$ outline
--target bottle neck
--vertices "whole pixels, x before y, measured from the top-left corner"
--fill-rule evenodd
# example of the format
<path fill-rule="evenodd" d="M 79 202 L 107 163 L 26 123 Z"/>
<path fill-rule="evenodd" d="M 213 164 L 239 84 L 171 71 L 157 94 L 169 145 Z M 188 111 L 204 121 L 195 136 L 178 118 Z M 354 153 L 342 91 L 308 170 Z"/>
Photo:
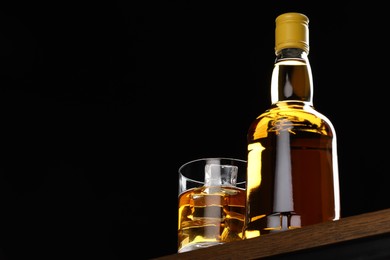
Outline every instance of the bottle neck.
<path fill-rule="evenodd" d="M 312 73 L 307 53 L 304 50 L 296 48 L 286 48 L 288 49 L 283 49 L 277 54 L 272 75 L 271 84 L 271 100 L 272 104 L 279 102 L 302 102 L 308 105 L 312 105 L 313 93 Z"/>

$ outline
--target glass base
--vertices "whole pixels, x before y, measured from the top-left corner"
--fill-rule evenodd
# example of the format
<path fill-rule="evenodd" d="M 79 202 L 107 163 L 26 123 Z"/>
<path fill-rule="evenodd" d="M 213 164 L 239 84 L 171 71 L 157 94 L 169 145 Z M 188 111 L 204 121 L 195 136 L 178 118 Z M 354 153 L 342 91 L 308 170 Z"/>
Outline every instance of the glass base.
<path fill-rule="evenodd" d="M 212 246 L 221 245 L 225 243 L 219 242 L 204 242 L 200 243 L 190 244 L 185 246 L 179 250 L 178 249 L 178 253 L 188 252 L 191 251 L 199 249 L 206 248 Z"/>

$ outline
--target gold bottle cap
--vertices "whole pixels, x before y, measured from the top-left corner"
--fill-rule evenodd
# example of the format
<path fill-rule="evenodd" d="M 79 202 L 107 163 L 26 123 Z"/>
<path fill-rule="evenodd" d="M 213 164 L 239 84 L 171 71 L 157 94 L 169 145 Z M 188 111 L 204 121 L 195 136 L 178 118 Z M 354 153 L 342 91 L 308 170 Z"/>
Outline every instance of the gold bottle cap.
<path fill-rule="evenodd" d="M 278 54 L 282 49 L 289 48 L 298 48 L 302 49 L 309 54 L 309 31 L 308 26 L 309 20 L 307 16 L 301 13 L 289 12 L 290 13 L 285 13 L 278 16 L 275 21 L 276 22 L 275 33 L 275 53 Z"/>

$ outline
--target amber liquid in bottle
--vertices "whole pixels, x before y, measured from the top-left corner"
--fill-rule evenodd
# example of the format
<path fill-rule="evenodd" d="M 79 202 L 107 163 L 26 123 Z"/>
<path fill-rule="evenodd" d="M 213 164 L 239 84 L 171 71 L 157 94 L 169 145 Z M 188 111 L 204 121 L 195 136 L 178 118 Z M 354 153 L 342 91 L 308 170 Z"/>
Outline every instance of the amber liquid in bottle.
<path fill-rule="evenodd" d="M 248 149 L 247 196 L 247 211 L 245 227 L 245 238 L 250 238 L 274 232 L 289 230 L 323 222 L 336 220 L 340 218 L 338 171 L 336 136 L 333 125 L 327 117 L 315 110 L 312 103 L 313 90 L 311 68 L 307 57 L 308 49 L 292 45 L 278 50 L 272 77 L 271 88 L 272 105 L 251 124 L 247 135 Z M 292 13 L 292 18 L 304 19 L 308 23 L 307 17 Z"/>

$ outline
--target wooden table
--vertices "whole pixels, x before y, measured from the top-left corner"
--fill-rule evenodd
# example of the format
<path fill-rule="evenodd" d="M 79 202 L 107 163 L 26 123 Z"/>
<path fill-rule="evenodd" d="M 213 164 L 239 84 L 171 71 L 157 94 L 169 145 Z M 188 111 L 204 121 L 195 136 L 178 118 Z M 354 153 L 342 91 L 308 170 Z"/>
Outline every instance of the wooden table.
<path fill-rule="evenodd" d="M 354 259 L 358 260 L 367 259 L 377 260 L 382 259 L 390 259 L 390 209 L 384 209 L 379 211 L 343 218 L 337 221 L 318 224 L 284 232 L 270 234 L 263 236 L 242 241 L 232 242 L 225 244 L 183 253 L 171 255 L 155 258 L 161 260 L 194 259 L 206 260 L 211 259 L 232 260 L 237 259 L 241 260 L 248 259 L 312 259 L 319 260 L 323 259 L 340 260 Z"/>

